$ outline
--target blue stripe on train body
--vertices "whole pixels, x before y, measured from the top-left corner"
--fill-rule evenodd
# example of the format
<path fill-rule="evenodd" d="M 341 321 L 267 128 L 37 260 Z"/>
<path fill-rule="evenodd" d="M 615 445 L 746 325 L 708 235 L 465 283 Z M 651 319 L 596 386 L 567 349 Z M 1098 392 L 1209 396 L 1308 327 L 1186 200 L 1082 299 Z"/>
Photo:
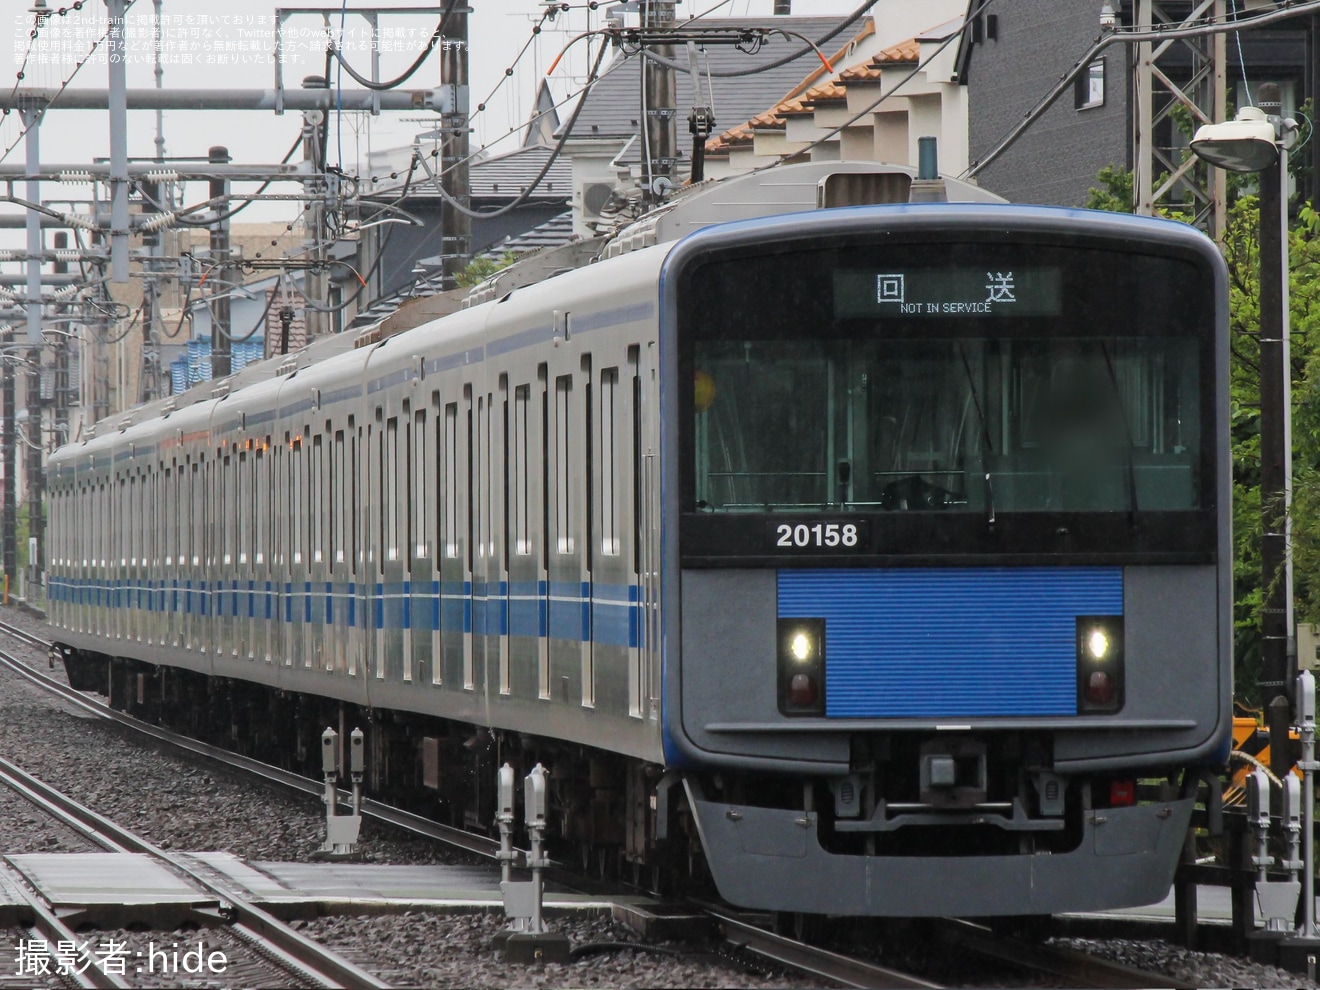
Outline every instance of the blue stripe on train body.
<path fill-rule="evenodd" d="M 423 593 L 415 595 L 412 581 L 375 583 L 369 605 L 372 629 L 461 630 L 466 633 L 534 638 L 543 637 L 632 648 L 640 646 L 641 627 L 639 586 L 578 582 L 500 582 L 432 581 Z M 287 624 L 336 624 L 335 598 L 343 597 L 344 625 L 351 628 L 360 625 L 356 583 L 284 582 L 282 610 L 278 607 L 276 582 L 218 582 L 209 588 L 205 582 L 173 581 L 171 590 L 149 591 L 153 584 L 123 580 L 100 584 L 91 579 L 53 580 L 52 591 L 62 599 L 125 611 L 139 610 L 222 618 L 276 619 Z"/>
<path fill-rule="evenodd" d="M 825 619 L 825 688 L 827 717 L 1069 716 L 1077 714 L 1076 690 L 1077 665 L 1076 624 L 1078 617 L 1123 614 L 1123 580 L 1121 567 L 974 567 L 970 568 L 929 568 L 780 570 L 778 574 L 778 617 Z"/>

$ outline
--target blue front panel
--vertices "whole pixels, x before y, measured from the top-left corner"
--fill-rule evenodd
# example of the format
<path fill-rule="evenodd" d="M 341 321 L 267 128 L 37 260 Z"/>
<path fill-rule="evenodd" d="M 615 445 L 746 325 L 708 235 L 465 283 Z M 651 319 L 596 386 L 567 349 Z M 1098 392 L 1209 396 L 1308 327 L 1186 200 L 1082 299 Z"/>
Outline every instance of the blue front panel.
<path fill-rule="evenodd" d="M 916 717 L 1033 716 L 1076 715 L 1076 618 L 1080 615 L 1122 615 L 1122 568 L 1112 567 L 959 568 L 783 570 L 778 573 L 778 617 L 826 619 L 826 708 L 829 718 Z"/>

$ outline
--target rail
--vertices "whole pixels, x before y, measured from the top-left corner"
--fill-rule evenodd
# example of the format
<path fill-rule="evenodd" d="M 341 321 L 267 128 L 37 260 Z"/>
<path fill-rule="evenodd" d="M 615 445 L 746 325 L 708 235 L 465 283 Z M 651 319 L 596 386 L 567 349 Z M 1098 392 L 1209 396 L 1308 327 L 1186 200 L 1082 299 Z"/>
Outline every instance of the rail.
<path fill-rule="evenodd" d="M 706 912 L 717 924 L 727 945 L 806 975 L 844 987 L 864 988 L 877 987 L 912 988 L 937 988 L 941 985 L 904 972 L 839 953 L 780 935 L 716 908 L 705 908 Z"/>
<path fill-rule="evenodd" d="M 0 782 L 14 790 L 39 809 L 108 851 L 135 853 L 149 856 L 218 899 L 233 919 L 233 927 L 239 934 L 253 939 L 283 966 L 302 979 L 323 987 L 389 988 L 388 984 L 327 948 L 299 933 L 255 904 L 214 883 L 188 864 L 33 776 L 7 760 L 0 758 Z"/>

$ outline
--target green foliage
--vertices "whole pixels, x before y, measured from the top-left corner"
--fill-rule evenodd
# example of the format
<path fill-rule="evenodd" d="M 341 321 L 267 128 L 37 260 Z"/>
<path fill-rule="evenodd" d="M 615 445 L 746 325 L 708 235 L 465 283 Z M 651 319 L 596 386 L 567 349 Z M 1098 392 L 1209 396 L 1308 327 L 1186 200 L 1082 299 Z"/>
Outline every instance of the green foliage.
<path fill-rule="evenodd" d="M 1089 190 L 1085 206 L 1090 209 L 1127 213 L 1133 212 L 1134 195 L 1133 190 L 1133 176 L 1131 172 L 1119 166 L 1109 165 L 1102 168 L 1096 176 L 1101 185 L 1099 188 L 1093 187 Z"/>
<path fill-rule="evenodd" d="M 1250 703 L 1259 702 L 1261 580 L 1260 569 L 1261 517 L 1259 363 L 1259 203 L 1246 181 L 1230 182 L 1228 219 L 1222 245 L 1230 281 L 1230 428 L 1232 453 L 1235 673 L 1237 695 Z M 1289 235 L 1290 332 L 1292 383 L 1293 498 L 1292 517 L 1296 613 L 1299 621 L 1320 623 L 1320 214 L 1313 206 L 1298 207 Z M 1132 213 L 1132 179 L 1127 170 L 1111 166 L 1101 170 L 1086 206 Z M 1164 215 L 1178 215 L 1175 206 Z"/>
<path fill-rule="evenodd" d="M 518 260 L 518 255 L 512 252 L 505 252 L 497 258 L 483 256 L 474 258 L 464 270 L 456 276 L 456 282 L 459 287 L 467 288 L 479 284 L 498 272 L 510 266 Z"/>

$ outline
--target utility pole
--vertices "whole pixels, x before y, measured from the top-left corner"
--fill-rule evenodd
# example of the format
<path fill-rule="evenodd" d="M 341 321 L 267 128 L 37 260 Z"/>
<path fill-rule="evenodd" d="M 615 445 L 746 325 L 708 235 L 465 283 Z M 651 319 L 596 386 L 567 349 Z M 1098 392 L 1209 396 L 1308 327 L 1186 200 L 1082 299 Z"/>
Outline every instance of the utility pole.
<path fill-rule="evenodd" d="M 1280 149 L 1279 162 L 1258 173 L 1260 193 L 1259 252 L 1260 261 L 1259 300 L 1261 479 L 1262 670 L 1260 684 L 1273 739 L 1287 739 L 1291 715 L 1289 696 L 1296 674 L 1291 563 L 1288 548 L 1291 489 L 1290 381 L 1289 322 L 1286 271 L 1286 201 L 1287 149 Z M 1258 93 L 1258 106 L 1268 114 L 1279 114 L 1279 92 L 1276 84 L 1262 84 Z M 1294 762 L 1290 746 L 1271 747 L 1274 772 L 1286 772 Z"/>
<path fill-rule="evenodd" d="M 139 402 L 149 402 L 159 397 L 163 391 L 161 359 L 156 328 L 159 290 L 157 260 L 160 254 L 162 233 L 158 230 L 143 232 L 142 242 L 146 255 L 143 260 L 142 351 L 139 391 Z M 151 180 L 141 180 L 144 213 L 159 213 L 156 203 L 161 202 L 160 184 Z"/>
<path fill-rule="evenodd" d="M 68 423 L 70 402 L 69 357 L 74 338 L 67 336 L 60 336 L 54 346 L 54 359 L 53 421 L 52 428 L 57 444 L 69 442 Z M 53 243 L 56 253 L 68 249 L 68 232 L 56 231 L 53 236 Z M 68 274 L 68 262 L 57 260 L 52 267 L 57 275 Z M 58 315 L 67 308 L 62 305 L 55 307 Z"/>
<path fill-rule="evenodd" d="M 452 110 L 445 118 L 441 128 L 443 136 L 441 148 L 442 186 L 451 198 L 466 207 L 470 207 L 469 169 L 467 162 L 470 148 L 468 18 L 471 8 L 461 0 L 446 19 L 445 34 L 441 40 L 440 76 L 441 88 L 450 94 Z M 466 267 L 469 261 L 471 237 L 471 218 L 445 203 L 442 207 L 442 284 L 445 289 L 457 287 L 457 277 Z"/>
<path fill-rule="evenodd" d="M 3 418 L 3 425 L 0 434 L 0 451 L 3 457 L 4 487 L 0 542 L 6 586 L 14 586 L 17 570 L 17 523 L 16 494 L 17 476 L 14 368 L 8 355 L 0 355 L 0 391 L 2 395 L 0 413 Z"/>
<path fill-rule="evenodd" d="M 643 152 L 644 199 L 654 206 L 663 201 L 666 193 L 675 184 L 676 160 L 676 87 L 674 69 L 666 62 L 672 62 L 675 54 L 673 44 L 658 44 L 650 47 L 663 61 L 644 58 L 642 62 L 642 123 L 645 141 Z M 643 32 L 673 28 L 675 0 L 643 0 L 642 26 Z"/>
<path fill-rule="evenodd" d="M 230 295 L 233 291 L 228 264 L 230 252 L 229 222 L 225 215 L 228 209 L 229 180 L 219 175 L 209 181 L 209 196 L 215 203 L 215 219 L 210 231 L 210 250 L 213 267 L 210 271 L 210 277 L 214 282 L 210 308 L 212 329 L 212 378 L 218 380 L 227 377 L 231 374 L 231 356 Z M 226 164 L 231 159 L 225 146 L 213 146 L 209 150 L 208 161 L 213 164 Z"/>
<path fill-rule="evenodd" d="M 309 177 L 303 184 L 308 200 L 304 213 L 306 237 L 306 256 L 312 265 L 304 271 L 303 295 L 306 301 L 305 312 L 306 337 L 308 342 L 329 333 L 328 290 L 326 227 L 326 197 L 328 193 L 324 165 L 327 111 L 313 109 L 303 112 L 303 154 L 308 166 Z M 326 89 L 327 81 L 321 76 L 308 76 L 302 81 L 303 89 Z"/>
<path fill-rule="evenodd" d="M 25 448 L 27 461 L 26 476 L 28 499 L 28 530 L 29 546 L 36 549 L 28 563 L 31 585 L 40 586 L 44 567 L 44 541 L 45 531 L 44 508 L 44 454 L 41 386 L 42 368 L 42 352 L 39 346 L 28 351 L 29 366 L 27 370 L 26 397 L 28 410 Z M 28 599 L 32 600 L 33 592 L 27 591 Z"/>
<path fill-rule="evenodd" d="M 125 0 L 105 0 L 109 21 L 107 37 L 108 69 L 108 103 L 110 131 L 111 201 L 110 271 L 112 281 L 120 284 L 129 282 L 129 205 L 128 201 L 126 51 Z"/>
<path fill-rule="evenodd" d="M 163 0 L 153 0 L 154 64 L 154 74 L 155 88 L 160 91 L 163 87 L 162 42 L 162 16 Z M 163 131 L 163 110 L 157 107 L 156 114 L 156 134 L 155 138 L 156 160 L 163 163 L 165 154 L 165 141 Z"/>
<path fill-rule="evenodd" d="M 1199 124 L 1225 119 L 1227 83 L 1226 34 L 1218 33 L 1211 36 L 1138 43 L 1132 64 L 1134 75 L 1133 150 L 1134 212 L 1149 216 L 1173 194 L 1189 189 L 1193 196 L 1194 222 L 1219 240 L 1225 224 L 1226 182 L 1224 170 L 1210 167 L 1203 182 L 1197 175 L 1195 155 L 1180 156 L 1180 150 L 1156 143 L 1156 128 L 1176 126 L 1170 114 L 1178 107 L 1185 107 Z M 1214 0 L 1190 6 L 1169 4 L 1166 0 L 1135 0 L 1134 27 L 1145 32 L 1160 24 L 1173 28 L 1192 26 L 1205 16 L 1221 23 L 1225 18 L 1225 0 Z M 1185 74 L 1189 76 L 1176 85 L 1169 80 Z"/>
<path fill-rule="evenodd" d="M 26 321 L 29 370 L 25 380 L 28 415 L 26 453 L 26 471 L 29 541 L 35 539 L 36 559 L 28 561 L 31 574 L 39 573 L 44 537 L 42 495 L 44 489 L 40 402 L 40 378 L 42 329 L 41 276 L 43 241 L 37 210 L 28 208 L 26 220 L 26 290 L 27 294 Z M 10 368 L 3 382 L 5 411 L 10 433 L 6 445 L 6 475 L 5 520 L 6 540 L 14 540 L 16 552 L 16 507 L 17 459 L 15 455 L 17 426 L 11 421 L 15 414 L 15 376 Z M 41 108 L 30 104 L 20 115 L 26 131 L 25 144 L 27 174 L 25 194 L 30 203 L 40 203 L 40 132 Z M 6 574 L 12 576 L 12 569 L 6 566 Z"/>

